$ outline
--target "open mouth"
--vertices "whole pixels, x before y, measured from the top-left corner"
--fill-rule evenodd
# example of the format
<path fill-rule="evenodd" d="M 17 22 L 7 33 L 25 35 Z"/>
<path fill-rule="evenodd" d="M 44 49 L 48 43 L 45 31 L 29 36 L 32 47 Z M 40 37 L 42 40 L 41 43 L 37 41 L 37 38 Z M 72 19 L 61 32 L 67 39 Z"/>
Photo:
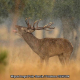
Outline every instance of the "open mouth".
<path fill-rule="evenodd" d="M 18 32 L 17 27 L 19 26 L 15 25 L 15 28 L 17 28 L 12 31 L 15 33 L 17 33 Z"/>
<path fill-rule="evenodd" d="M 14 33 L 17 33 L 17 30 L 13 30 Z"/>

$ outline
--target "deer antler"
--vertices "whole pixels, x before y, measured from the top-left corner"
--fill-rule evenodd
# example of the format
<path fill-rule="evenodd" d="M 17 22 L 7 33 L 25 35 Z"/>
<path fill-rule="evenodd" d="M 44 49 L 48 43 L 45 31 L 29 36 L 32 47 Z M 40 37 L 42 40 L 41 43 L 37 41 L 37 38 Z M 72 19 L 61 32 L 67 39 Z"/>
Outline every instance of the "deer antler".
<path fill-rule="evenodd" d="M 39 20 L 40 22 L 41 20 L 42 19 L 38 20 L 36 20 L 33 25 L 33 26 L 32 28 L 30 24 L 29 23 L 29 19 L 31 18 L 28 18 L 28 22 L 27 23 L 27 19 L 26 17 L 25 21 L 28 27 L 29 28 L 33 30 L 45 30 L 47 29 L 46 28 L 50 29 L 54 29 L 56 27 L 52 28 L 50 26 L 54 23 L 51 22 L 48 24 L 42 27 L 38 27 Z M 37 27 L 35 29 L 35 25 L 37 22 Z M 51 31 L 49 30 L 47 30 L 47 31 Z"/>
<path fill-rule="evenodd" d="M 50 26 L 54 23 L 51 22 L 43 27 L 38 27 L 38 24 L 41 19 L 37 22 L 37 28 L 36 26 L 35 30 L 44 30 L 42 29 L 46 30 L 46 29 L 46 28 L 53 29 L 55 28 L 50 28 Z M 51 31 L 49 30 L 47 30 L 47 31 Z"/>
<path fill-rule="evenodd" d="M 51 22 L 43 27 L 45 28 L 43 29 L 49 28 L 50 29 L 54 29 L 55 27 L 54 28 L 50 28 L 50 26 L 54 23 Z M 46 30 L 49 31 L 51 30 Z"/>
<path fill-rule="evenodd" d="M 39 20 L 38 20 L 36 29 L 37 27 L 38 29 L 38 25 L 39 21 L 41 21 L 41 19 Z"/>
<path fill-rule="evenodd" d="M 30 27 L 31 29 L 31 25 L 29 23 L 30 16 L 28 19 L 28 22 L 26 17 L 25 21 L 27 25 L 29 29 Z"/>
<path fill-rule="evenodd" d="M 33 29 L 35 29 L 35 23 L 39 22 L 37 21 L 39 20 L 36 20 L 33 25 Z"/>

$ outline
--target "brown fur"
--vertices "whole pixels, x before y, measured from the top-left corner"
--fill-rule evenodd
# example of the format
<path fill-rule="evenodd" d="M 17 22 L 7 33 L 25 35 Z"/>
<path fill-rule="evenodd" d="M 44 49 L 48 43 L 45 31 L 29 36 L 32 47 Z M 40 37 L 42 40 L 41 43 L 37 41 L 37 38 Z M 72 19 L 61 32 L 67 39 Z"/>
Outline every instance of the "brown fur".
<path fill-rule="evenodd" d="M 58 56 L 61 63 L 64 64 L 69 61 L 71 54 L 73 50 L 73 48 L 70 42 L 67 40 L 63 38 L 49 38 L 39 39 L 34 36 L 31 32 L 29 34 L 29 30 L 26 28 L 23 27 L 24 29 L 20 29 L 23 28 L 20 26 L 16 27 L 18 28 L 18 32 L 23 38 L 35 53 L 38 54 L 41 60 L 42 63 L 44 59 L 45 60 L 47 64 L 49 59 L 49 58 L 54 56 Z M 26 31 L 24 30 L 26 29 Z M 27 31 L 28 30 L 28 33 Z"/>

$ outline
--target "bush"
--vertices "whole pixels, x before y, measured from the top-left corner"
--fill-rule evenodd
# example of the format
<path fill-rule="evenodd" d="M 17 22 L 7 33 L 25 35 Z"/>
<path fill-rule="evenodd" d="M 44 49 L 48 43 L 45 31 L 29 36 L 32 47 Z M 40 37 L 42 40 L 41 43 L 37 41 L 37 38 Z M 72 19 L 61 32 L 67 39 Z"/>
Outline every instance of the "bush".
<path fill-rule="evenodd" d="M 7 63 L 6 59 L 8 55 L 8 51 L 4 50 L 1 50 L 0 53 L 0 64 L 6 65 Z"/>

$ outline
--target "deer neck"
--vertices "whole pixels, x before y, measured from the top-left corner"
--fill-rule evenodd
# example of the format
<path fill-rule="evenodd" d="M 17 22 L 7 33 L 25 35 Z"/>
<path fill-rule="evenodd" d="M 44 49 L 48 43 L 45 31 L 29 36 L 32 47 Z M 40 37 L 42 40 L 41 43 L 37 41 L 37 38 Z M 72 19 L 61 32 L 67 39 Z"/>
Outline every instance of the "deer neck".
<path fill-rule="evenodd" d="M 39 41 L 41 41 L 37 38 L 31 33 L 26 33 L 22 34 L 22 36 L 27 43 L 31 48 L 33 51 L 37 53 L 39 45 Z"/>

